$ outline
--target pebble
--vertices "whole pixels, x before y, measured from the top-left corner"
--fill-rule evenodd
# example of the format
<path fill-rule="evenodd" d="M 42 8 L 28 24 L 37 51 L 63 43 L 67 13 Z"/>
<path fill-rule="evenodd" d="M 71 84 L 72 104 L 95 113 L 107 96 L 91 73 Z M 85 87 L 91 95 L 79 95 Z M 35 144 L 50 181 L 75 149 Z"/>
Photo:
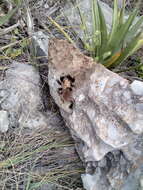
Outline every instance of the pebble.
<path fill-rule="evenodd" d="M 7 132 L 9 127 L 9 125 L 8 112 L 3 110 L 1 111 L 0 112 L 0 131 L 3 132 Z"/>

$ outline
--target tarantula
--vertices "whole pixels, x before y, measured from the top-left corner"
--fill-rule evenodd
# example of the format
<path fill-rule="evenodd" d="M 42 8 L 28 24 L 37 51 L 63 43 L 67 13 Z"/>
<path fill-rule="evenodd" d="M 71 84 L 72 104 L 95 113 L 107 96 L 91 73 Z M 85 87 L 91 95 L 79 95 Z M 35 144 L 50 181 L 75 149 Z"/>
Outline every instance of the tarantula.
<path fill-rule="evenodd" d="M 58 88 L 58 94 L 60 95 L 61 99 L 63 102 L 63 103 L 65 102 L 69 102 L 71 103 L 69 107 L 70 108 L 72 109 L 74 101 L 73 97 L 72 96 L 73 87 L 74 89 L 75 85 L 74 86 L 75 79 L 69 75 L 65 75 L 67 76 L 61 76 L 59 81 L 58 79 L 57 81 L 60 86 L 60 88 Z"/>

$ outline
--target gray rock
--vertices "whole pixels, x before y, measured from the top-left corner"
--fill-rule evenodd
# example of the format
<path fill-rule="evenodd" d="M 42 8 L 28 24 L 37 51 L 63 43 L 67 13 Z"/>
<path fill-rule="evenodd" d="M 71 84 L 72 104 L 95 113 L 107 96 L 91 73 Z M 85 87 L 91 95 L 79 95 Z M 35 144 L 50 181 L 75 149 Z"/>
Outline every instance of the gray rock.
<path fill-rule="evenodd" d="M 10 126 L 15 127 L 19 125 L 21 126 L 19 127 L 23 127 L 34 128 L 43 127 L 47 126 L 45 116 L 39 112 L 40 108 L 42 105 L 41 97 L 40 92 L 40 85 L 39 80 L 40 80 L 38 71 L 32 66 L 14 62 L 11 66 L 6 72 L 6 75 L 5 80 L 0 83 L 0 85 L 1 97 L 3 101 L 1 101 L 1 108 L 9 112 Z"/>
<path fill-rule="evenodd" d="M 39 57 L 41 56 L 48 57 L 48 45 L 49 37 L 42 32 L 43 31 L 37 31 L 39 32 L 35 32 L 32 37 L 34 48 L 35 52 L 36 50 L 35 54 Z"/>
<path fill-rule="evenodd" d="M 140 186 L 141 190 L 143 189 L 143 175 L 140 180 Z"/>
<path fill-rule="evenodd" d="M 131 87 L 131 88 L 134 93 L 135 94 L 141 96 L 143 96 L 143 86 L 141 81 L 138 81 L 136 80 L 132 82 Z"/>
<path fill-rule="evenodd" d="M 98 167 L 98 169 L 95 173 L 94 175 L 86 174 L 81 175 L 82 181 L 83 181 L 83 185 L 86 190 L 97 190 L 95 189 L 104 190 L 111 190 L 110 185 L 108 181 L 108 180 L 105 175 L 101 174 L 103 173 Z"/>
<path fill-rule="evenodd" d="M 133 172 L 131 172 L 127 179 L 125 183 L 121 188 L 121 190 L 142 190 L 143 188 L 142 189 L 143 185 L 142 187 L 143 172 L 143 166 L 141 166 L 141 167 L 137 169 Z"/>
<path fill-rule="evenodd" d="M 0 113 L 0 131 L 3 132 L 7 132 L 9 127 L 9 126 L 8 112 L 7 111 L 1 110 Z"/>
<path fill-rule="evenodd" d="M 81 176 L 83 183 L 84 188 L 88 190 L 93 190 L 96 183 L 95 178 L 95 176 L 94 175 L 86 174 L 82 174 Z"/>
<path fill-rule="evenodd" d="M 82 29 L 81 28 L 81 23 L 80 16 L 78 10 L 78 9 L 74 8 L 77 6 L 73 6 L 73 4 L 72 3 L 68 3 L 65 7 L 64 9 L 64 13 L 68 19 L 70 23 L 73 27 L 73 28 L 81 39 L 83 40 L 84 38 L 84 33 Z M 91 1 L 83 0 L 78 0 L 77 3 L 80 9 L 80 10 L 85 17 L 86 14 L 86 25 L 88 32 L 89 36 L 90 36 L 92 32 L 92 28 L 91 5 Z M 112 16 L 113 12 L 112 8 L 110 8 L 107 4 L 102 2 L 103 1 L 99 1 L 100 4 L 102 8 L 105 18 L 108 29 L 110 30 L 112 23 Z M 80 27 L 77 27 L 78 26 Z"/>
<path fill-rule="evenodd" d="M 130 172 L 140 167 L 143 162 L 143 145 L 142 141 L 143 125 L 143 112 L 142 105 L 143 95 L 137 95 L 133 90 L 132 84 L 127 80 L 116 74 L 108 70 L 102 65 L 96 63 L 90 58 L 84 55 L 77 49 L 67 42 L 63 40 L 50 40 L 49 57 L 50 60 L 49 65 L 49 73 L 48 77 L 51 95 L 52 95 L 55 101 L 60 108 L 61 113 L 65 120 L 75 140 L 77 149 L 82 160 L 87 163 L 93 163 L 93 168 L 97 170 L 95 173 L 96 188 L 100 190 L 102 189 L 106 189 L 106 182 L 108 181 L 110 187 L 106 190 L 113 189 L 119 190 L 124 183 Z M 72 91 L 69 92 L 65 85 L 68 85 L 65 82 L 69 76 L 73 78 L 67 80 L 76 80 L 73 83 Z M 99 172 L 94 166 L 94 162 L 99 162 Z M 65 78 L 60 85 L 57 81 L 61 79 Z M 101 185 L 100 179 L 105 178 L 105 181 Z M 59 88 L 62 88 L 62 93 L 59 93 Z M 105 167 L 104 160 L 106 156 L 106 165 Z"/>

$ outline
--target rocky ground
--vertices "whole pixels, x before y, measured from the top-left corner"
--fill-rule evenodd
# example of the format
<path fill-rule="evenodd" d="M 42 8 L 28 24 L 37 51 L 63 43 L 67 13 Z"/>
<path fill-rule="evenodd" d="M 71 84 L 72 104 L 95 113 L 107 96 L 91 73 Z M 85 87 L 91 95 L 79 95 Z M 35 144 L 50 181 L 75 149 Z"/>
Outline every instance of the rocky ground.
<path fill-rule="evenodd" d="M 52 67 L 55 63 L 56 55 L 53 50 L 49 51 L 50 56 L 53 62 L 52 66 L 48 69 L 48 51 L 44 51 L 46 46 L 44 39 L 48 41 L 47 36 L 51 38 L 54 37 L 64 39 L 64 37 L 51 23 L 48 19 L 48 16 L 52 16 L 61 25 L 66 28 L 67 24 L 67 18 L 63 16 L 63 8 L 71 1 L 65 0 L 58 1 L 52 0 L 31 0 L 25 1 L 21 9 L 11 18 L 9 22 L 1 26 L 0 37 L 0 125 L 0 189 L 25 190 L 35 189 L 38 190 L 62 190 L 66 189 L 73 190 L 83 190 L 83 185 L 88 190 L 111 190 L 142 190 L 142 172 L 143 149 L 142 128 L 137 126 L 132 128 L 132 124 L 140 122 L 142 126 L 142 92 L 141 83 L 130 86 L 130 82 L 137 78 L 142 80 L 142 68 L 125 72 L 122 75 L 130 81 L 128 81 L 101 68 L 84 68 L 90 70 L 86 77 L 87 81 L 83 81 L 83 83 L 76 84 L 79 88 L 75 90 L 76 106 L 72 108 L 74 110 L 71 115 L 71 103 L 71 98 L 67 105 L 55 93 L 59 87 L 57 83 L 66 67 L 66 64 L 70 65 L 73 60 L 67 57 L 73 53 L 69 46 L 65 49 L 61 46 L 60 58 L 64 57 L 67 62 L 58 65 L 56 69 Z M 97 80 L 95 69 L 101 72 L 101 78 L 103 79 L 102 73 L 106 73 L 110 77 L 115 79 L 116 86 L 110 84 L 114 81 L 108 79 L 108 85 L 112 86 L 111 93 L 107 90 L 105 95 L 101 96 L 94 91 L 94 88 L 98 88 L 100 93 L 100 84 L 98 87 L 93 87 L 91 79 Z M 122 70 L 139 63 L 143 60 L 141 51 L 129 59 L 126 64 L 116 70 Z M 77 43 L 77 45 L 83 53 L 83 47 L 79 38 L 72 29 L 67 28 L 66 30 Z M 104 118 L 110 127 L 114 125 L 118 128 L 113 132 L 113 128 L 104 130 L 100 121 Z M 67 75 L 72 75 L 76 74 L 77 80 L 82 81 L 82 75 L 78 75 L 77 70 L 80 69 L 76 67 L 71 74 L 71 69 L 66 70 Z M 1 14 L 5 14 L 10 5 L 5 3 L 4 0 L 1 2 Z M 33 18 L 33 23 L 35 34 L 31 36 L 30 19 L 28 18 Z M 44 45 L 43 49 L 37 48 L 38 37 Z M 132 8 L 134 2 L 128 1 L 128 9 Z M 112 6 L 112 1 L 108 0 L 103 1 Z M 112 107 L 112 114 L 107 114 L 110 106 Z M 37 36 L 37 31 L 41 31 L 42 38 Z M 136 94 L 135 89 L 140 89 L 141 94 Z M 78 53 L 82 58 L 87 60 L 83 54 Z M 120 118 L 115 117 L 114 112 L 121 116 Z M 94 120 L 94 114 L 101 117 Z M 79 126 L 84 126 L 85 130 L 81 131 Z M 96 133 L 92 127 L 97 125 Z M 121 99 L 118 98 L 118 94 L 123 94 Z M 106 99 L 108 93 L 108 98 L 112 93 L 112 98 Z M 5 28 L 9 28 L 10 32 L 5 30 Z M 81 98 L 86 95 L 86 100 Z M 124 102 L 124 107 L 119 106 Z M 120 80 L 124 84 L 118 84 Z M 34 48 L 30 45 L 32 41 Z M 90 133 L 90 138 L 86 135 Z M 32 14 L 27 17 L 28 13 Z M 88 60 L 91 65 L 92 61 Z M 58 48 L 58 44 L 54 50 Z"/>

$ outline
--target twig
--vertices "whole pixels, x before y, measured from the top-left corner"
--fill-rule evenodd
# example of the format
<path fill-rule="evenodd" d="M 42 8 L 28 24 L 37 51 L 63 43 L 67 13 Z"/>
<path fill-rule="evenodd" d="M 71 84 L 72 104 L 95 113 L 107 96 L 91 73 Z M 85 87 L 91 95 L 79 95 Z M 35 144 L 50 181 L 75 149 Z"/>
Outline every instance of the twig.
<path fill-rule="evenodd" d="M 2 35 L 6 34 L 10 32 L 16 28 L 20 25 L 19 20 L 17 23 L 11 26 L 4 29 L 1 29 L 0 31 L 0 35 Z"/>
<path fill-rule="evenodd" d="M 28 5 L 28 1 L 26 0 L 24 0 L 25 4 L 25 7 L 27 19 L 27 25 L 28 31 L 27 31 L 30 37 L 33 33 L 34 31 L 34 26 L 32 17 L 30 9 Z"/>
<path fill-rule="evenodd" d="M 17 44 L 22 42 L 23 40 L 24 39 L 17 41 L 16 41 L 7 45 L 0 48 L 0 51 L 2 51 L 8 48 L 16 45 Z M 29 37 L 29 39 L 30 39 L 30 38 Z"/>

